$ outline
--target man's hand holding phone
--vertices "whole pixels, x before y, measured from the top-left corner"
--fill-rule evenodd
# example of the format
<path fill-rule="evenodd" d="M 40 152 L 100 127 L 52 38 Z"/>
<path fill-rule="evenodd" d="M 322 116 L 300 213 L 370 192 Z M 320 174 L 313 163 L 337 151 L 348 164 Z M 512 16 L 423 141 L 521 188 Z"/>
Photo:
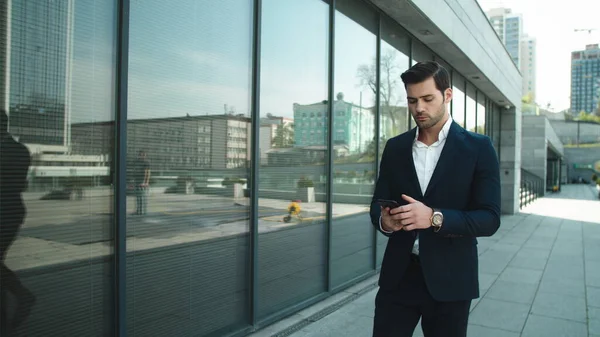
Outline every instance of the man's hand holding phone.
<path fill-rule="evenodd" d="M 404 226 L 397 220 L 393 218 L 393 214 L 390 214 L 390 211 L 395 208 L 400 207 L 399 203 L 393 200 L 387 200 L 381 199 L 377 201 L 379 202 L 381 209 L 381 226 L 384 231 L 391 232 L 395 232 L 401 230 Z"/>

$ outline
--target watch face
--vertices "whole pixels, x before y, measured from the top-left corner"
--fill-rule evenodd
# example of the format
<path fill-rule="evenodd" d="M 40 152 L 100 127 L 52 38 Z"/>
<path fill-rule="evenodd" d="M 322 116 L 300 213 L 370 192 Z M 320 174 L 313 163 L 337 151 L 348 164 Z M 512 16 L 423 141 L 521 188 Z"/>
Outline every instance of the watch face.
<path fill-rule="evenodd" d="M 435 214 L 433 217 L 433 224 L 437 226 L 440 226 L 442 223 L 442 215 L 438 214 Z"/>

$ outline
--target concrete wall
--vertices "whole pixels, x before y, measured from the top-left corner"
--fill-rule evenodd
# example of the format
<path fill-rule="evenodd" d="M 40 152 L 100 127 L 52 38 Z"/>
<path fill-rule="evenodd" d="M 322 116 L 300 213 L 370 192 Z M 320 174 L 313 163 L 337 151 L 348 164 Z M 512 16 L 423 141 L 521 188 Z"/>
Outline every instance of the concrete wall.
<path fill-rule="evenodd" d="M 547 164 L 549 147 L 559 157 L 564 157 L 564 150 L 563 145 L 548 119 L 544 116 L 522 116 L 522 140 L 521 167 L 543 179 L 544 183 L 544 191 L 546 188 L 546 179 L 548 171 Z"/>
<path fill-rule="evenodd" d="M 547 145 L 551 147 L 554 151 L 558 152 L 561 156 L 564 155 L 564 146 L 557 133 L 552 125 L 553 124 L 549 121 L 547 117 L 541 116 L 544 120 L 545 127 L 546 131 L 546 135 Z"/>
<path fill-rule="evenodd" d="M 573 179 L 577 179 L 580 175 L 583 179 L 590 180 L 591 176 L 594 172 L 590 169 L 575 169 L 572 164 L 586 164 L 593 165 L 595 162 L 600 161 L 600 147 L 595 147 L 593 148 L 565 148 L 565 156 L 567 160 L 566 166 L 567 176 L 567 181 L 570 183 Z M 600 174 L 596 175 L 600 176 Z"/>
<path fill-rule="evenodd" d="M 600 142 L 600 124 L 590 123 L 579 123 L 579 132 L 578 131 L 578 123 L 573 121 L 553 120 L 550 122 L 561 141 L 565 144 L 577 144 L 578 134 L 579 133 L 579 143 L 595 143 Z"/>
<path fill-rule="evenodd" d="M 521 167 L 543 179 L 545 185 L 547 170 L 547 154 L 546 131 L 546 124 L 547 120 L 543 117 L 539 116 L 523 116 L 522 133 Z"/>
<path fill-rule="evenodd" d="M 519 194 L 521 178 L 521 157 L 522 139 L 521 135 L 522 125 L 521 110 L 517 107 L 512 108 L 501 112 L 500 121 L 500 145 L 499 149 L 500 155 L 501 200 L 501 210 L 503 214 L 513 214 L 518 212 L 520 208 L 520 201 Z"/>

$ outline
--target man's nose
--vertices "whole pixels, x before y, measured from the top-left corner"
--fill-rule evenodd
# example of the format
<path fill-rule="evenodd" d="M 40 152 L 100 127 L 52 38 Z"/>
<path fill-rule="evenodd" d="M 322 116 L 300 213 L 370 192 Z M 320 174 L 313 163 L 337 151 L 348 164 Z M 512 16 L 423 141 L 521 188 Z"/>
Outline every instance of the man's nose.
<path fill-rule="evenodd" d="M 417 103 L 415 105 L 415 111 L 419 113 L 419 112 L 423 112 L 424 110 L 424 104 L 419 101 L 417 101 Z"/>

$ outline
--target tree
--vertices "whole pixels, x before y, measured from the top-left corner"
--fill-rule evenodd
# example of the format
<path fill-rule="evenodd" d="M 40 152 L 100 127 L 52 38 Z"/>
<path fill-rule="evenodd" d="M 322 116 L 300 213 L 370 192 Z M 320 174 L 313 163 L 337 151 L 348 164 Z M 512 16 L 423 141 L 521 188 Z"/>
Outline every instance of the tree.
<path fill-rule="evenodd" d="M 288 123 L 286 124 L 281 124 L 277 126 L 275 137 L 273 139 L 272 144 L 274 148 L 281 148 L 292 147 L 294 143 L 294 133 L 293 124 Z"/>
<path fill-rule="evenodd" d="M 585 111 L 580 111 L 580 112 L 577 118 L 578 120 L 586 122 L 592 122 L 599 123 L 600 125 L 600 117 L 590 113 L 586 113 Z"/>
<path fill-rule="evenodd" d="M 400 76 L 402 73 L 403 69 L 396 60 L 397 55 L 397 51 L 393 49 L 384 49 L 382 52 L 380 66 L 381 75 L 380 82 L 380 109 L 382 117 L 387 117 L 390 121 L 389 129 L 383 132 L 389 133 L 388 137 L 393 136 L 398 134 L 400 129 L 405 129 L 399 123 L 403 122 L 401 118 L 406 117 L 407 110 L 403 95 L 403 91 L 398 89 L 403 85 Z M 376 59 L 369 65 L 364 64 L 359 66 L 357 72 L 357 77 L 359 78 L 361 86 L 369 88 L 375 95 L 377 91 L 377 76 Z"/>

